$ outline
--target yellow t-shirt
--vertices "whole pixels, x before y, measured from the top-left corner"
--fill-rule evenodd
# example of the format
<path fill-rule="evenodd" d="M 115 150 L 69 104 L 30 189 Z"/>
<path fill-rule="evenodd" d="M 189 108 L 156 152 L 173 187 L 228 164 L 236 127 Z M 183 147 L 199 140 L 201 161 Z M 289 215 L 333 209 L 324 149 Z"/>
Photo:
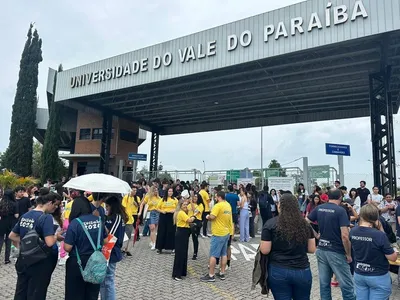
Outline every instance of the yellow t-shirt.
<path fill-rule="evenodd" d="M 199 194 L 200 194 L 203 200 L 204 204 L 204 212 L 210 212 L 209 204 L 211 199 L 210 198 L 208 192 L 206 190 L 202 189 L 203 190 L 200 190 Z"/>
<path fill-rule="evenodd" d="M 75 200 L 72 200 L 66 204 L 64 210 L 64 219 L 69 219 L 70 213 L 71 213 L 72 205 L 74 201 Z"/>
<path fill-rule="evenodd" d="M 225 236 L 232 233 L 232 211 L 231 207 L 229 203 L 225 201 L 221 201 L 216 204 L 213 208 L 210 214 L 216 217 L 212 222 L 211 225 L 211 229 L 212 235 L 217 236 Z"/>
<path fill-rule="evenodd" d="M 176 208 L 178 204 L 178 200 L 175 198 L 168 197 L 167 200 L 167 201 L 162 200 L 158 202 L 157 209 L 158 210 L 168 212 L 175 212 Z"/>
<path fill-rule="evenodd" d="M 189 217 L 183 210 L 180 210 L 177 215 L 177 220 L 176 225 L 177 227 L 186 228 L 190 228 L 190 226 L 188 222 L 186 221 L 190 218 Z"/>
<path fill-rule="evenodd" d="M 192 209 L 192 205 L 190 204 L 188 204 L 188 215 L 189 217 L 194 216 L 199 220 L 201 221 L 202 219 L 202 214 L 204 210 L 204 208 L 203 204 L 197 205 L 195 203 L 194 208 L 195 206 L 194 212 Z"/>
<path fill-rule="evenodd" d="M 125 224 L 133 224 L 134 220 L 133 215 L 137 215 L 138 213 L 138 208 L 140 205 L 140 198 L 137 196 L 135 196 L 125 195 L 123 199 L 122 200 L 122 205 L 125 209 L 125 211 L 129 218 L 127 223 Z M 139 204 L 138 206 L 134 205 L 136 204 L 134 197 L 135 197 Z"/>
<path fill-rule="evenodd" d="M 157 208 L 159 201 L 163 201 L 162 200 L 160 197 L 156 196 L 153 196 L 150 200 L 150 198 L 147 194 L 144 198 L 144 203 L 148 205 L 148 209 L 147 211 L 149 212 L 157 209 Z"/>

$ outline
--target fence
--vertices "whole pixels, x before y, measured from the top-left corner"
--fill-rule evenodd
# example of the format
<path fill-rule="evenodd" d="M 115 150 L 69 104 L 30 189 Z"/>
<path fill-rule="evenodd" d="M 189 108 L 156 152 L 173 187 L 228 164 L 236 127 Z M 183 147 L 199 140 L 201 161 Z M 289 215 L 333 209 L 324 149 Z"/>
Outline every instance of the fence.
<path fill-rule="evenodd" d="M 182 181 L 187 181 L 191 182 L 198 178 L 200 183 L 203 179 L 203 174 L 199 170 L 194 169 L 190 170 L 174 170 L 170 171 L 166 170 L 149 172 L 150 171 L 144 172 L 139 172 L 135 175 L 133 171 L 126 171 L 122 172 L 122 180 L 129 182 L 138 180 L 142 178 L 147 180 L 156 178 L 165 179 L 170 179 L 175 180 L 179 179 Z"/>

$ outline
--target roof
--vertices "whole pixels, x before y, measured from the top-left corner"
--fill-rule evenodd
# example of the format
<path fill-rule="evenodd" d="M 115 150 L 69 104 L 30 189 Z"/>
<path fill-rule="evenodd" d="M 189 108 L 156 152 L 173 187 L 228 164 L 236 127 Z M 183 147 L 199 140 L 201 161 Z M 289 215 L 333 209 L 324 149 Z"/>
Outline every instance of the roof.
<path fill-rule="evenodd" d="M 340 11 L 335 7 L 330 8 L 332 16 L 330 22 L 325 19 L 326 2 L 310 0 L 301 3 L 215 28 L 148 48 L 142 49 L 62 72 L 57 79 L 56 100 L 70 106 L 85 105 L 136 121 L 144 128 L 164 134 L 175 134 L 295 123 L 369 116 L 369 74 L 380 71 L 382 63 L 392 64 L 392 76 L 390 87 L 394 101 L 394 112 L 398 111 L 400 84 L 400 0 L 389 0 L 351 1 L 361 6 L 347 7 L 347 20 L 340 19 Z M 158 53 L 171 53 L 173 60 L 170 65 L 154 68 L 152 64 Z M 128 68 L 126 75 L 110 75 L 110 79 L 95 83 L 89 81 L 111 72 L 118 73 L 117 68 Z M 143 70 L 133 74 L 129 68 L 134 68 L 136 60 Z M 293 31 L 293 23 L 302 21 L 301 32 L 298 28 Z M 190 45 L 193 45 L 195 59 L 189 58 Z M 235 49 L 229 50 L 235 42 L 234 33 L 239 42 Z M 148 58 L 148 66 L 143 69 L 143 58 Z M 206 50 L 212 55 L 199 58 Z M 215 41 L 215 54 L 209 46 Z M 337 5 L 349 3 L 339 0 Z M 250 34 L 252 39 L 248 45 Z"/>

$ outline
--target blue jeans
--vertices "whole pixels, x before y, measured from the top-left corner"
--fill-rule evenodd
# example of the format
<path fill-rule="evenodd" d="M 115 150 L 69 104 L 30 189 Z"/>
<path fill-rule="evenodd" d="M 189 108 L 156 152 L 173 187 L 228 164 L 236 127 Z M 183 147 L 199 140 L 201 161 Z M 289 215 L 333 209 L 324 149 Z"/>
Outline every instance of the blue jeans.
<path fill-rule="evenodd" d="M 277 266 L 270 264 L 268 267 L 268 284 L 271 289 L 273 295 L 275 299 L 282 300 L 309 300 L 312 284 L 312 276 L 310 268 L 304 269 L 291 269 Z"/>
<path fill-rule="evenodd" d="M 249 213 L 248 209 L 242 209 L 240 212 L 240 241 L 243 242 L 247 242 L 250 240 L 249 231 L 249 225 L 250 227 L 249 220 Z"/>
<path fill-rule="evenodd" d="M 341 289 L 342 295 L 343 300 L 355 300 L 354 287 L 353 278 L 350 271 L 350 267 L 346 260 L 345 254 L 341 254 L 331 251 L 326 251 L 317 249 L 316 256 L 317 256 L 318 264 L 320 287 L 320 294 L 321 300 L 332 300 L 331 291 L 331 280 L 333 273 L 335 274 L 338 282 Z"/>
<path fill-rule="evenodd" d="M 379 276 L 366 276 L 360 275 L 356 273 L 354 277 L 357 299 L 374 300 L 389 300 L 392 290 L 392 281 L 389 272 L 387 274 Z"/>
<path fill-rule="evenodd" d="M 143 231 L 142 232 L 143 236 L 146 236 L 150 234 L 149 230 L 150 232 L 149 227 L 148 220 L 145 220 L 144 225 Z"/>
<path fill-rule="evenodd" d="M 101 284 L 100 289 L 101 300 L 114 300 L 116 299 L 115 286 L 115 277 L 116 263 L 109 263 L 107 270 L 107 271 L 106 277 L 103 283 Z"/>

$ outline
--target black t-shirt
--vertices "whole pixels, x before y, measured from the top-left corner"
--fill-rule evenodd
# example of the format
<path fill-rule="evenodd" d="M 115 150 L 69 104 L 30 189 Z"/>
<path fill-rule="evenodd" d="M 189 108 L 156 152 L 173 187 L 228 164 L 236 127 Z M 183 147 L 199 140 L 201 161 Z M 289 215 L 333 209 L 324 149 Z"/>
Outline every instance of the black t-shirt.
<path fill-rule="evenodd" d="M 369 190 L 370 189 L 364 188 L 358 188 L 357 191 L 358 195 L 360 198 L 361 206 L 365 205 L 369 195 L 371 194 Z"/>
<path fill-rule="evenodd" d="M 18 212 L 20 216 L 21 216 L 28 212 L 31 207 L 32 207 L 30 199 L 26 197 L 24 197 L 16 200 L 18 205 Z"/>
<path fill-rule="evenodd" d="M 285 240 L 277 235 L 276 228 L 279 215 L 267 221 L 264 226 L 262 230 L 261 241 L 272 241 L 272 246 L 271 251 L 269 255 L 269 262 L 274 265 L 294 269 L 305 269 L 310 266 L 307 254 L 308 246 L 308 240 L 305 244 L 300 244 Z M 311 226 L 307 224 L 304 224 L 309 227 L 309 239 L 315 238 Z"/>
<path fill-rule="evenodd" d="M 399 222 L 400 212 L 400 204 L 399 204 L 396 209 L 395 213 L 396 219 L 396 233 L 399 238 L 400 236 L 400 226 Z"/>
<path fill-rule="evenodd" d="M 351 242 L 354 253 L 355 263 L 355 273 L 366 276 L 378 276 L 385 275 L 389 270 L 389 263 L 385 256 L 393 254 L 394 252 L 385 233 L 373 228 L 357 226 L 351 230 L 350 235 Z"/>
<path fill-rule="evenodd" d="M 331 251 L 343 254 L 345 254 L 345 250 L 342 242 L 341 233 L 341 227 L 346 227 L 350 226 L 350 222 L 346 211 L 344 208 L 333 203 L 327 203 L 318 206 L 308 215 L 308 219 L 312 221 L 312 222 L 317 221 L 319 226 L 320 234 L 320 239 L 318 244 L 318 248 L 322 250 Z"/>

